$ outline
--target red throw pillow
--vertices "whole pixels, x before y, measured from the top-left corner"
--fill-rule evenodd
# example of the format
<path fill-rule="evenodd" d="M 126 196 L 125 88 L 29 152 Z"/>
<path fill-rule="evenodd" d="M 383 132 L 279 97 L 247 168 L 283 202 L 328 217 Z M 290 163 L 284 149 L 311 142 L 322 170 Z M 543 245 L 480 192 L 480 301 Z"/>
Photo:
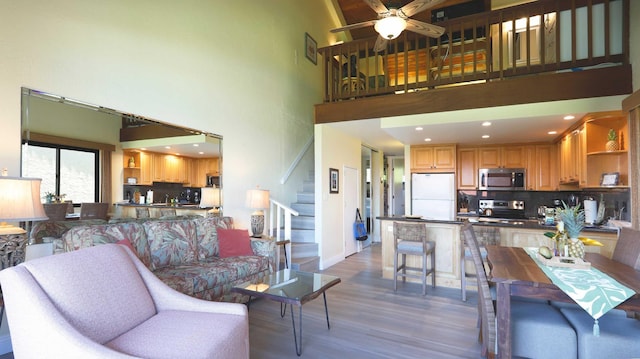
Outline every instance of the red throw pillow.
<path fill-rule="evenodd" d="M 133 254 L 135 254 L 137 253 L 132 244 L 128 239 L 125 239 L 115 242 L 120 245 L 123 245 L 127 247 L 131 250 Z"/>
<path fill-rule="evenodd" d="M 217 233 L 219 244 L 219 254 L 221 258 L 237 256 L 245 256 L 254 255 L 253 251 L 251 247 L 249 235 L 247 229 L 231 229 L 217 228 Z"/>

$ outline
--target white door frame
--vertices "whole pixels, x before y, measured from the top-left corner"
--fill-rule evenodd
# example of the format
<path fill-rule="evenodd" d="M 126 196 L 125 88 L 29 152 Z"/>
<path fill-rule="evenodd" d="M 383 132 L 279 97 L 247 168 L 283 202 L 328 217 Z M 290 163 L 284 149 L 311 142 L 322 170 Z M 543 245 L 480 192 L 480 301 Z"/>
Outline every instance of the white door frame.
<path fill-rule="evenodd" d="M 355 212 L 359 205 L 360 192 L 359 170 L 356 168 L 343 166 L 342 184 L 343 190 L 343 199 L 344 203 L 343 210 L 343 229 L 344 257 L 346 257 L 361 251 L 360 244 L 355 238 L 353 232 L 353 225 L 355 218 Z"/>

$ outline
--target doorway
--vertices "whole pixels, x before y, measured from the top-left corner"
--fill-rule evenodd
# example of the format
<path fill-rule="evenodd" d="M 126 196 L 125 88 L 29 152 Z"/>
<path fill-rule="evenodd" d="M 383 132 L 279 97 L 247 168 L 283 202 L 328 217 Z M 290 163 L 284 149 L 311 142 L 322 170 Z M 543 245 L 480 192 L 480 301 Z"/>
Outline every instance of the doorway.
<path fill-rule="evenodd" d="M 355 217 L 356 210 L 359 204 L 359 178 L 357 169 L 349 167 L 343 167 L 343 177 L 342 181 L 343 185 L 343 197 L 344 203 L 343 222 L 344 256 L 347 257 L 357 252 L 359 247 L 357 241 L 354 236 L 353 229 L 353 224 Z"/>

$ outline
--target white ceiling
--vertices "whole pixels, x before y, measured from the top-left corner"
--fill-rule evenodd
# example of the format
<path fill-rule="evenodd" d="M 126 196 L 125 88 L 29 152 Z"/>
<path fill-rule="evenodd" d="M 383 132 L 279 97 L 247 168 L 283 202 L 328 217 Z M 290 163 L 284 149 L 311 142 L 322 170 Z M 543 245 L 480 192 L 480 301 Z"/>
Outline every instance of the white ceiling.
<path fill-rule="evenodd" d="M 122 149 L 134 149 L 169 154 L 195 158 L 203 158 L 220 157 L 221 151 L 221 143 L 220 139 L 203 134 L 195 135 L 172 137 L 121 142 Z"/>
<path fill-rule="evenodd" d="M 387 155 L 403 156 L 405 145 L 454 143 L 468 145 L 545 142 L 549 143 L 556 141 L 560 135 L 581 119 L 585 114 L 604 111 L 619 110 L 624 96 L 609 97 L 509 106 L 428 114 L 423 114 L 341 122 L 328 124 L 351 136 L 361 139 L 363 144 L 382 151 Z M 574 115 L 574 120 L 563 120 L 565 115 Z M 487 120 L 492 126 L 484 127 L 480 125 Z M 485 134 L 491 136 L 487 139 L 481 138 Z M 549 135 L 548 131 L 556 131 L 556 134 Z M 416 131 L 416 127 L 422 127 L 422 131 Z M 431 142 L 426 142 L 424 138 L 431 138 Z"/>

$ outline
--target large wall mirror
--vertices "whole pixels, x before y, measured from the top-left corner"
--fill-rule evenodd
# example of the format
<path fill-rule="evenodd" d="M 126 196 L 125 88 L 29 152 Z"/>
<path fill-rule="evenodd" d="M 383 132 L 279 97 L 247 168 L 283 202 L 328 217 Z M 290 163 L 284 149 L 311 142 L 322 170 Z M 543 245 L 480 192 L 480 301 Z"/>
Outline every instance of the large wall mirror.
<path fill-rule="evenodd" d="M 44 201 L 70 201 L 76 206 L 83 202 L 132 203 L 139 200 L 139 194 L 154 193 L 153 198 L 145 198 L 146 203 L 160 204 L 169 202 L 181 205 L 196 205 L 200 202 L 203 187 L 220 187 L 222 175 L 222 137 L 214 134 L 164 123 L 156 120 L 71 99 L 61 96 L 22 87 L 22 157 L 21 168 L 22 176 L 42 178 L 41 192 Z M 221 206 L 219 197 L 215 207 Z"/>

